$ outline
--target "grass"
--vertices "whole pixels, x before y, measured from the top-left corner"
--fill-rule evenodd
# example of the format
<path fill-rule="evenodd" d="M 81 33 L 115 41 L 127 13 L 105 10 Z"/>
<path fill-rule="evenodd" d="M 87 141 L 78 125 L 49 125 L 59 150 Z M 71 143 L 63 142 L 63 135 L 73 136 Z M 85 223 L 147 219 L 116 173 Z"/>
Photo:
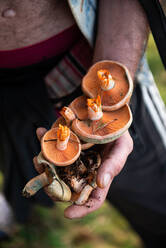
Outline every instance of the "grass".
<path fill-rule="evenodd" d="M 31 223 L 27 226 L 19 226 L 16 234 L 12 241 L 7 243 L 2 243 L 2 248 L 15 248 L 13 247 L 22 248 L 55 248 L 78 248 L 102 248 L 115 248 L 119 247 L 124 248 L 137 248 L 141 247 L 139 240 L 125 220 L 117 213 L 115 209 L 111 207 L 106 203 L 104 205 L 101 209 L 80 220 L 75 220 L 73 221 L 63 218 L 63 211 L 67 204 L 57 203 L 53 209 L 48 209 L 38 206 L 35 208 L 32 219 Z"/>
<path fill-rule="evenodd" d="M 138 236 L 134 233 L 127 221 L 111 206 L 107 202 L 97 211 L 80 220 L 73 220 L 75 221 L 68 220 L 63 217 L 63 211 L 67 204 L 57 203 L 53 209 L 49 209 L 38 206 L 35 207 L 31 221 L 27 226 L 18 226 L 15 234 L 13 238 L 10 242 L 0 244 L 0 248 L 77 248 L 141 248 L 142 246 Z M 166 103 L 166 87 L 165 83 L 166 79 L 166 74 L 161 63 L 152 37 L 150 37 L 148 47 L 147 55 L 149 63 L 162 96 Z M 3 179 L 1 173 L 0 175 L 0 183 Z"/>
<path fill-rule="evenodd" d="M 147 56 L 149 64 L 150 67 L 152 71 L 157 85 L 159 89 L 161 95 L 166 105 L 166 69 L 165 71 L 161 61 L 157 50 L 153 39 L 152 36 L 150 36 L 148 44 Z"/>

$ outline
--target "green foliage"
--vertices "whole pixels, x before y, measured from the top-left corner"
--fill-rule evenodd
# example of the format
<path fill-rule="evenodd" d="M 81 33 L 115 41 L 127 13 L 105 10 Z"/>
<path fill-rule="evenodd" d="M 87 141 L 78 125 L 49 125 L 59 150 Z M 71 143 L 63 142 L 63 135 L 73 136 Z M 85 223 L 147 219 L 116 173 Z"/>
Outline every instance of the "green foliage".
<path fill-rule="evenodd" d="M 157 85 L 159 89 L 161 95 L 166 105 L 166 71 L 165 71 L 162 63 L 155 45 L 152 35 L 151 34 L 149 40 L 148 45 L 147 56 L 149 64 L 149 65 L 151 69 Z"/>
<path fill-rule="evenodd" d="M 63 215 L 64 209 L 67 205 L 63 203 L 57 203 L 53 209 L 44 208 L 44 207 L 37 206 L 34 211 L 29 224 L 25 226 L 18 226 L 17 231 L 13 237 L 12 241 L 7 243 L 1 243 L 0 247 L 5 248 L 29 248 L 27 247 L 36 248 L 63 248 L 94 248 L 92 247 L 99 248 L 101 247 L 106 248 L 113 248 L 117 247 L 124 248 L 140 248 L 140 242 L 137 236 L 135 235 L 126 221 L 123 217 L 119 215 L 115 209 L 108 204 L 105 203 L 102 208 L 95 212 L 87 216 L 82 219 L 76 220 L 69 220 L 64 218 Z"/>

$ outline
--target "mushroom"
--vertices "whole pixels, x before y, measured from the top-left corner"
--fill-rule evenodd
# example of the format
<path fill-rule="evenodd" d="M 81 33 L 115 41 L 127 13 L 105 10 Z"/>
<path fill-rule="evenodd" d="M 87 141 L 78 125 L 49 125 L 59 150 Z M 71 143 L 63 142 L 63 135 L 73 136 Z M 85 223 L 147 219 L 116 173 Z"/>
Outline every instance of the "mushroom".
<path fill-rule="evenodd" d="M 38 164 L 42 164 L 44 167 L 44 172 L 30 180 L 25 186 L 23 190 L 23 195 L 26 197 L 30 197 L 39 191 L 43 187 L 47 186 L 47 191 L 50 197 L 52 197 L 57 200 L 66 202 L 70 201 L 80 205 L 85 203 L 93 189 L 96 187 L 96 182 L 95 184 L 97 168 L 101 165 L 101 158 L 99 154 L 93 151 L 88 151 L 81 154 L 81 160 L 80 158 L 71 165 L 64 167 L 55 166 L 55 165 L 49 162 L 43 157 L 42 153 L 38 154 L 37 160 Z M 78 171 L 74 174 L 74 173 L 75 171 Z"/>
<path fill-rule="evenodd" d="M 117 62 L 109 60 L 106 60 L 98 62 L 91 67 L 88 72 L 84 77 L 82 83 L 82 89 L 86 96 L 87 96 L 91 98 L 95 98 L 99 95 L 101 96 L 102 102 L 102 109 L 105 111 L 112 111 L 120 108 L 129 102 L 133 89 L 133 84 L 132 79 L 128 70 L 125 66 Z"/>
<path fill-rule="evenodd" d="M 43 156 L 41 152 L 40 152 L 37 158 L 38 165 L 39 164 L 45 165 L 44 166 L 44 172 L 37 176 L 31 179 L 25 186 L 23 190 L 23 195 L 26 197 L 30 197 L 34 195 L 36 193 L 42 188 L 48 185 L 47 190 L 50 196 L 62 201 L 70 201 L 71 197 L 71 191 L 69 187 L 61 180 L 56 171 L 56 167 L 51 163 L 46 160 Z"/>
<path fill-rule="evenodd" d="M 78 205 L 83 205 L 88 199 L 93 190 L 97 187 L 96 180 L 97 170 L 101 163 L 101 158 L 99 154 L 93 150 L 86 150 L 96 144 L 104 144 L 115 140 L 123 134 L 129 127 L 132 121 L 132 114 L 128 105 L 133 89 L 133 83 L 130 75 L 126 67 L 119 63 L 112 61 L 100 61 L 91 67 L 83 79 L 82 84 L 83 91 L 86 95 L 81 96 L 72 101 L 68 107 L 64 107 L 60 112 L 62 116 L 57 119 L 50 130 L 46 132 L 41 141 L 41 152 L 38 157 L 38 163 L 44 165 L 44 172 L 29 181 L 23 190 L 23 194 L 28 197 L 34 195 L 40 188 L 47 186 L 47 191 L 50 196 L 61 201 L 71 201 Z"/>
<path fill-rule="evenodd" d="M 67 126 L 63 126 L 59 123 L 59 128 L 53 128 L 46 132 L 41 141 L 41 148 L 43 156 L 50 162 L 57 166 L 66 166 L 71 164 L 75 162 L 79 156 L 81 151 L 81 146 L 80 142 L 78 138 Z"/>
<path fill-rule="evenodd" d="M 102 144 L 110 142 L 116 139 L 122 135 L 129 127 L 131 125 L 132 119 L 132 115 L 129 107 L 126 103 L 123 107 L 114 111 L 110 111 L 110 112 L 103 111 L 102 116 L 100 113 L 101 109 L 99 106 L 99 118 L 94 120 L 89 118 L 91 118 L 89 114 L 89 106 L 87 106 L 87 100 L 86 96 L 81 96 L 77 98 L 70 104 L 70 106 L 77 117 L 72 123 L 71 129 L 78 135 L 80 139 L 86 142 L 97 144 Z M 96 112 L 94 111 L 93 115 Z M 93 101 L 94 103 L 94 99 L 92 99 Z"/>
<path fill-rule="evenodd" d="M 59 123 L 59 128 L 55 128 L 51 129 L 47 132 L 45 134 L 42 139 L 41 144 L 41 148 L 42 152 L 38 155 L 38 164 L 44 164 L 45 168 L 44 172 L 38 176 L 30 180 L 26 185 L 23 190 L 23 196 L 29 197 L 35 194 L 39 190 L 43 187 L 48 186 L 49 195 L 55 197 L 53 198 L 59 199 L 65 201 L 69 201 L 71 198 L 71 191 L 69 187 L 60 179 L 54 166 L 65 166 L 69 165 L 73 163 L 77 160 L 79 156 L 81 151 L 81 147 L 80 142 L 78 138 L 67 126 L 63 126 Z"/>
<path fill-rule="evenodd" d="M 74 113 L 70 107 L 70 106 L 68 107 L 63 107 L 61 111 L 60 112 L 62 116 L 61 116 L 58 118 L 57 119 L 53 124 L 51 128 L 56 128 L 60 125 L 59 124 L 63 125 L 67 125 L 67 126 L 71 127 L 73 121 L 76 117 Z M 83 140 L 79 141 L 81 142 L 81 150 L 85 150 L 90 148 L 95 144 L 84 142 Z"/>

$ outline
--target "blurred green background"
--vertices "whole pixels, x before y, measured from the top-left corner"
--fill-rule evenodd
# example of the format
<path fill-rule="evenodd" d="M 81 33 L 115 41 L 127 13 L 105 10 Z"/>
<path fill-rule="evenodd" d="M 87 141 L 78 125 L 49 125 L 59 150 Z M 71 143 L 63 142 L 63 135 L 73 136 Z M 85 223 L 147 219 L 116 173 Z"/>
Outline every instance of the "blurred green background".
<path fill-rule="evenodd" d="M 30 223 L 26 226 L 22 226 L 16 225 L 15 232 L 12 241 L 0 244 L 0 247 L 5 248 L 77 248 L 124 248 L 140 248 L 142 247 L 140 239 L 133 231 L 125 219 L 111 206 L 106 202 L 99 210 L 80 220 L 68 220 L 63 217 L 63 211 L 67 204 L 57 203 L 53 209 L 49 209 L 38 206 L 36 206 L 33 212 Z M 166 104 L 166 73 L 162 65 L 156 48 L 152 36 L 150 36 L 147 53 L 148 61 L 164 101 Z M 3 180 L 1 173 L 0 176 L 1 185 Z"/>

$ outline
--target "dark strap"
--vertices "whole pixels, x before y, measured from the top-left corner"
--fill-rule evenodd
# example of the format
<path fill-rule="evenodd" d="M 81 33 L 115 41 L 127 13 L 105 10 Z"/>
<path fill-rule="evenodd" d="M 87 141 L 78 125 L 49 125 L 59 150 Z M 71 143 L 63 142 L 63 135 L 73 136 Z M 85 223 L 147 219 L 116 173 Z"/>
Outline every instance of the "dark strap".
<path fill-rule="evenodd" d="M 163 10 L 159 2 L 159 0 L 139 0 L 145 11 L 147 16 L 152 33 L 155 41 L 161 58 L 164 66 L 166 70 L 166 18 Z"/>

